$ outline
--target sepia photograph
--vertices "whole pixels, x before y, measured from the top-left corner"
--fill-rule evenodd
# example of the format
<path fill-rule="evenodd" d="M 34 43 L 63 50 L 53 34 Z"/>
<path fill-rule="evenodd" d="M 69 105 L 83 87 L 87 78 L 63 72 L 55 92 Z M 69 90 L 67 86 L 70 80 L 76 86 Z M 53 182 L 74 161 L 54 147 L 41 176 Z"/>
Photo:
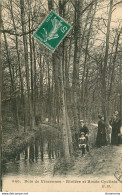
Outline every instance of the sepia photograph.
<path fill-rule="evenodd" d="M 7 192 L 27 192 L 57 191 L 94 192 L 98 191 L 105 192 L 122 192 L 122 86 L 122 0 L 3 0 L 1 3 L 1 73 L 2 77 L 1 86 L 2 144 L 1 164 L 2 176 L 2 191 Z"/>

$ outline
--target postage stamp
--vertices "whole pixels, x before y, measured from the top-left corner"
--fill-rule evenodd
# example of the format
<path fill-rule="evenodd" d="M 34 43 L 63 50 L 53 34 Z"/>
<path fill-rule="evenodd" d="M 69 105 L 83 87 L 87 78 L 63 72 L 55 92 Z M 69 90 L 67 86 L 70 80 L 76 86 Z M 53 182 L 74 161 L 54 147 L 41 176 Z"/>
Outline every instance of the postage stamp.
<path fill-rule="evenodd" d="M 50 50 L 53 52 L 54 52 L 56 48 L 67 34 L 71 28 L 71 27 L 64 19 L 59 16 L 53 11 L 52 10 L 49 14 L 33 35 L 34 39 L 35 38 L 48 48 Z"/>

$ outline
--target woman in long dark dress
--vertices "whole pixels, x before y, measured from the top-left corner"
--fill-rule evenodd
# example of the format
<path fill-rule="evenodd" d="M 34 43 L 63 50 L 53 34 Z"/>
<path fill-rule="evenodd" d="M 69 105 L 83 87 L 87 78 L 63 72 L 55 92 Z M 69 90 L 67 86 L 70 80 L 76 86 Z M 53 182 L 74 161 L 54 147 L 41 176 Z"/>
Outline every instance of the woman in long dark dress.
<path fill-rule="evenodd" d="M 100 114 L 98 117 L 99 118 L 98 125 L 98 129 L 96 141 L 96 146 L 98 147 L 103 146 L 107 144 L 106 135 L 106 128 L 104 120 L 104 116 L 103 118 Z"/>
<path fill-rule="evenodd" d="M 118 116 L 119 115 L 114 115 L 112 121 L 110 121 L 112 128 L 111 143 L 113 145 L 119 145 L 120 139 L 120 135 L 119 137 L 120 132 L 121 122 Z"/>

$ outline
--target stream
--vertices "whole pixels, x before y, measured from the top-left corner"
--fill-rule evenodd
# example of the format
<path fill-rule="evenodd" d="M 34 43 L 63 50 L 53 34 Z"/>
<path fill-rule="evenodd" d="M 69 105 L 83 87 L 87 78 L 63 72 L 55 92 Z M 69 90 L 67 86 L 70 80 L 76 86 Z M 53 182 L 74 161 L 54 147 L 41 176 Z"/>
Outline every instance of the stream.
<path fill-rule="evenodd" d="M 24 150 L 19 153 L 18 154 L 15 158 L 10 160 L 9 162 L 5 163 L 3 167 L 3 171 L 2 175 L 4 179 L 13 176 L 40 176 L 44 177 L 45 176 L 53 176 L 54 164 L 55 166 L 56 161 L 59 156 L 60 152 L 58 145 L 58 140 L 57 136 L 53 135 L 54 136 L 43 134 L 41 134 L 41 135 L 35 138 L 29 145 L 24 148 Z"/>

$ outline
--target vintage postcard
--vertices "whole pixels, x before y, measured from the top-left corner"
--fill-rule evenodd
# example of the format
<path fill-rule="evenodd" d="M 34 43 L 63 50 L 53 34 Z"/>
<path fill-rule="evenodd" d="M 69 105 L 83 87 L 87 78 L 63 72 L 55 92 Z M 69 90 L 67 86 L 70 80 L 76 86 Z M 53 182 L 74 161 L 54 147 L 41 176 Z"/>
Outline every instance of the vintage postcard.
<path fill-rule="evenodd" d="M 121 25 L 122 21 L 122 2 L 119 0 L 15 0 L 4 0 L 1 4 L 1 65 L 2 63 L 1 72 L 2 77 L 1 86 L 2 141 L 1 142 L 2 149 L 1 162 L 1 183 L 3 192 L 40 192 L 44 191 L 75 192 L 122 192 L 122 29 Z"/>

